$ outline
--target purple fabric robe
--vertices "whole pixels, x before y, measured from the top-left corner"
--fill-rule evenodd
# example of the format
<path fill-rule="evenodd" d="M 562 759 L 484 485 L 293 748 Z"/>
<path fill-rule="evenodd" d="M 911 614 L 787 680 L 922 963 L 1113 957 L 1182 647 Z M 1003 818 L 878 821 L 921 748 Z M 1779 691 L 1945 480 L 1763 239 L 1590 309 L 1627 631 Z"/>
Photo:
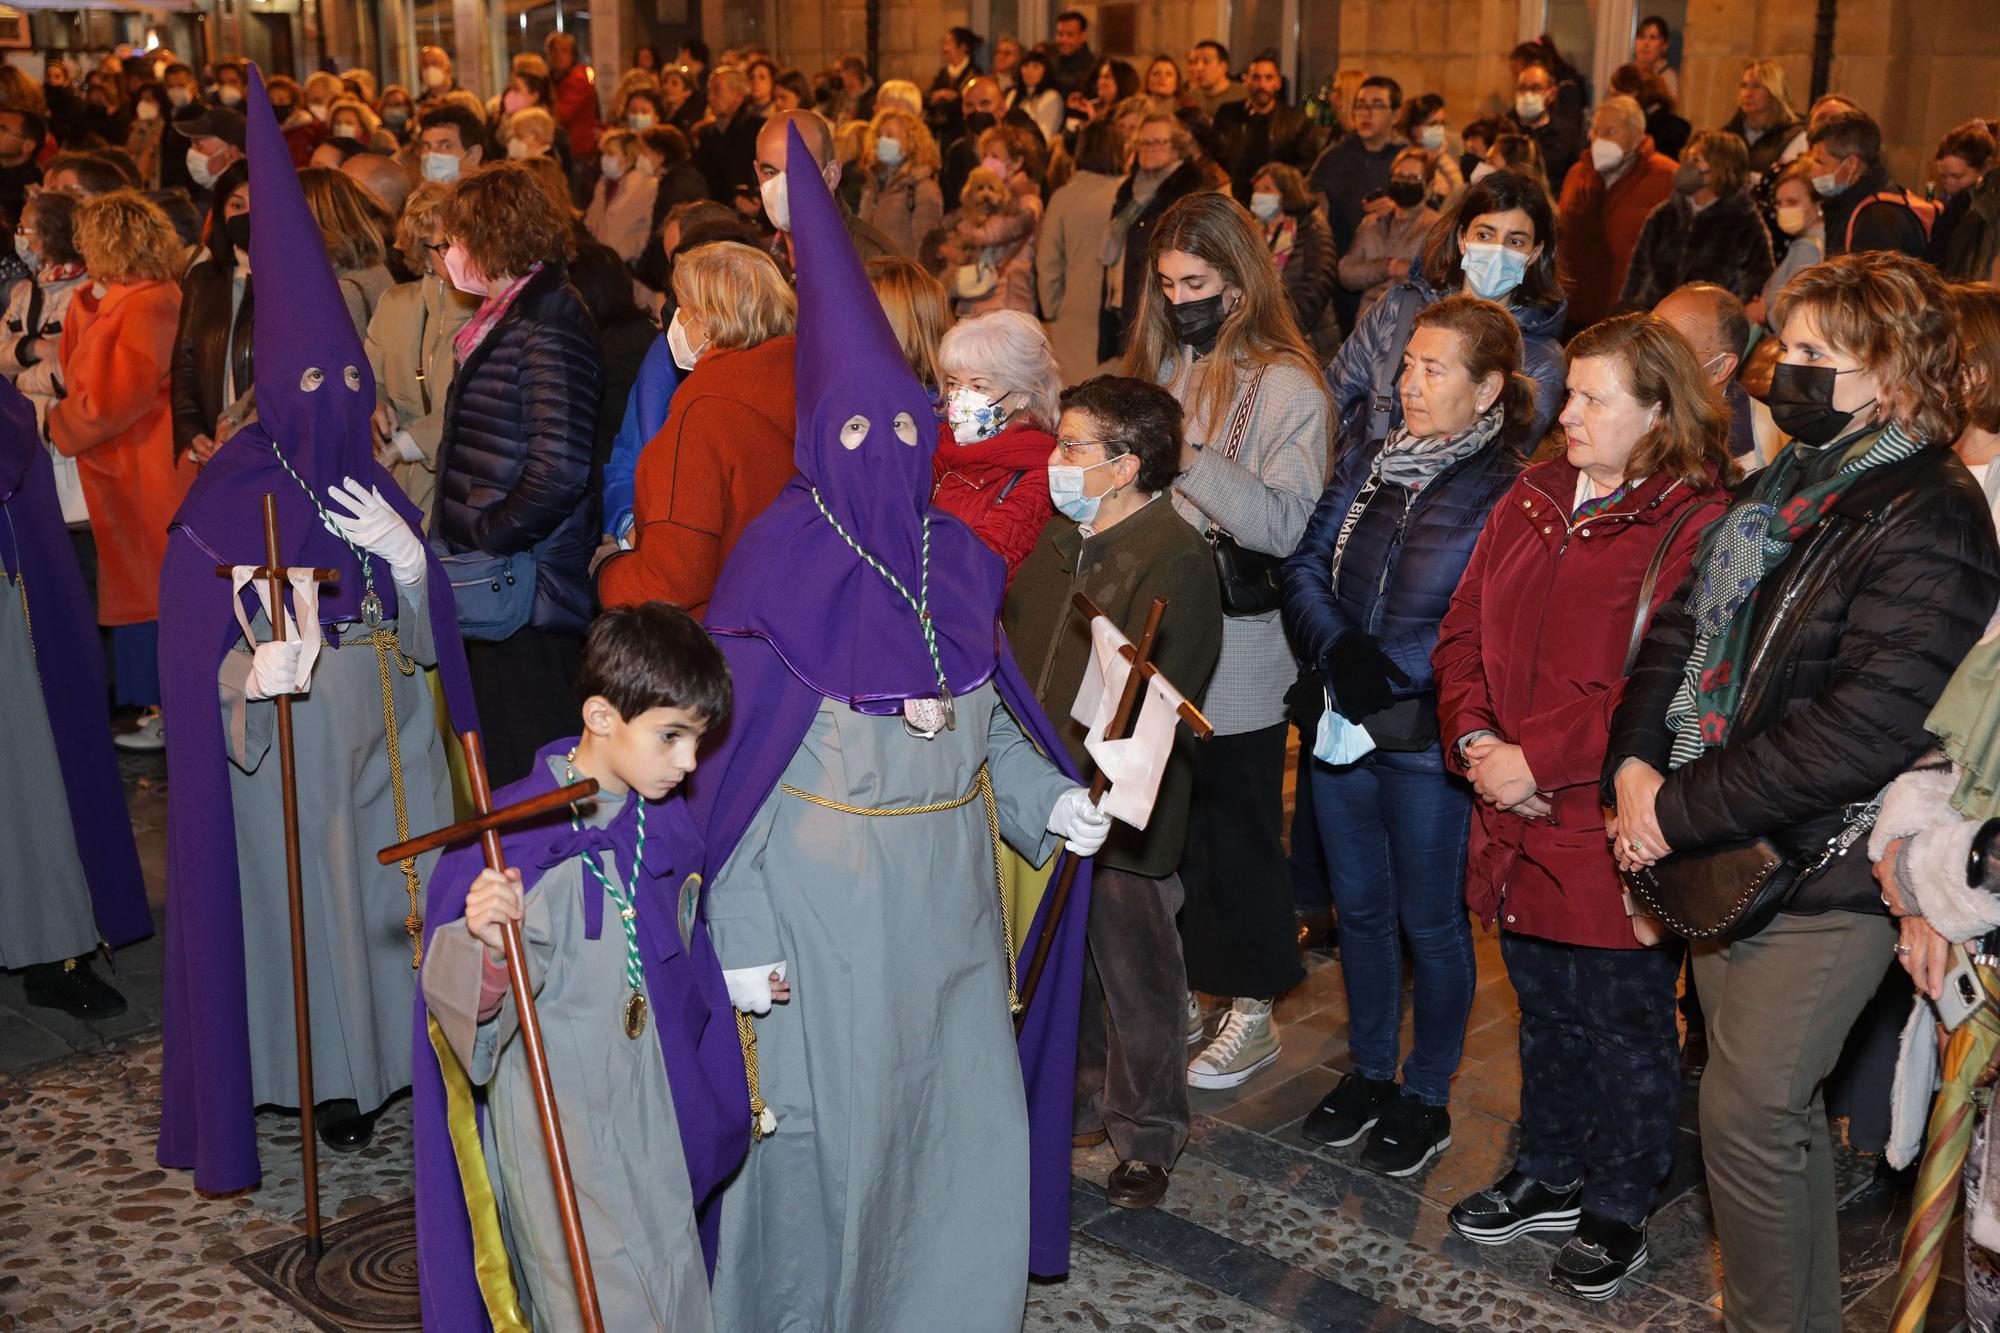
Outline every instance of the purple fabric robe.
<path fill-rule="evenodd" d="M 355 555 L 325 528 L 299 477 L 320 496 L 345 476 L 376 487 L 419 532 L 422 517 L 373 456 L 370 416 L 376 403 L 371 368 L 339 292 L 259 73 L 253 66 L 247 106 L 250 180 L 255 200 L 251 252 L 255 283 L 284 295 L 264 304 L 284 317 L 260 319 L 254 332 L 259 421 L 235 435 L 203 469 L 172 523 L 161 579 L 160 669 L 170 777 L 161 1127 L 156 1159 L 164 1167 L 193 1169 L 196 1188 L 216 1194 L 255 1186 L 260 1179 L 251 1088 L 242 906 L 228 761 L 217 693 L 218 668 L 240 634 L 218 564 L 264 564 L 261 498 L 275 495 L 284 563 L 336 570 L 338 587 L 323 587 L 319 613 L 326 624 L 359 620 L 364 579 Z M 431 556 L 428 598 L 441 682 L 456 730 L 476 728 L 476 716 L 447 574 Z M 374 585 L 388 619 L 398 610 L 393 579 L 377 559 Z M 246 586 L 242 603 L 254 613 L 259 604 Z"/>
<path fill-rule="evenodd" d="M 951 694 L 964 695 L 991 680 L 1021 727 L 1064 772 L 1077 776 L 998 629 L 1005 565 L 958 520 L 929 505 L 936 421 L 927 394 L 905 362 L 822 178 L 794 128 L 789 135 L 787 181 L 799 280 L 797 476 L 747 529 L 719 579 L 706 622 L 732 667 L 734 719 L 689 781 L 691 804 L 705 843 L 709 876 L 719 873 L 804 739 L 823 698 L 837 699 L 871 715 L 897 713 L 906 699 L 937 698 L 937 677 L 915 611 L 820 513 L 822 503 L 846 532 L 914 594 L 927 587 L 930 613 Z M 1018 1038 L 1030 1123 L 1031 1272 L 1048 1278 L 1067 1272 L 1072 1100 L 1090 866 L 1084 861 L 1056 937 L 1038 995 Z M 1023 972 L 1049 907 L 1045 899 L 1023 941 Z"/>
<path fill-rule="evenodd" d="M 712 1275 L 719 1222 L 718 1194 L 749 1148 L 748 1086 L 731 1003 L 705 924 L 697 913 L 685 947 L 677 923 L 679 892 L 685 877 L 702 869 L 701 844 L 686 802 L 673 796 L 650 805 L 645 855 L 635 904 L 652 1028 L 662 1046 L 706 1264 Z M 472 1237 L 456 1159 L 447 1127 L 444 1088 L 427 1029 L 428 1014 L 420 987 L 416 1006 L 413 1104 L 420 1283 L 425 1327 L 468 1331 L 489 1327 L 474 1269 Z M 628 796 L 618 817 L 605 829 L 572 830 L 566 811 L 502 835 L 505 862 L 521 870 L 528 894 L 546 871 L 581 854 L 612 848 L 621 867 L 631 866 L 637 796 Z M 486 863 L 476 844 L 447 852 L 434 871 L 425 899 L 426 943 L 439 925 L 462 918 L 469 888 Z M 545 761 L 574 747 L 572 737 L 543 748 L 530 775 L 496 793 L 496 809 L 557 787 Z M 584 907 L 587 935 L 596 939 L 602 929 L 605 894 L 585 876 Z M 561 1050 L 549 1051 L 553 1077 L 561 1078 Z"/>
<path fill-rule="evenodd" d="M 25 579 L 42 698 L 57 751 L 78 854 L 83 868 L 100 937 L 115 948 L 150 936 L 152 921 L 109 726 L 105 668 L 93 610 L 60 509 L 51 461 L 40 440 L 32 407 L 10 382 L 0 380 L 0 539 L 0 560 L 10 578 Z"/>

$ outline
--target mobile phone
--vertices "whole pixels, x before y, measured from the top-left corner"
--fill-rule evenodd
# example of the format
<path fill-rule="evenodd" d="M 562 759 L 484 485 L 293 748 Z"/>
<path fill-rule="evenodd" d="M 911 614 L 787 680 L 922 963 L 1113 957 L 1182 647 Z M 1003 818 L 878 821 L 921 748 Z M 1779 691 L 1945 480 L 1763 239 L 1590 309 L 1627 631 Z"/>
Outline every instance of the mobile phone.
<path fill-rule="evenodd" d="M 1971 955 L 1958 943 L 1950 945 L 1950 965 L 1945 976 L 1942 993 L 1934 1002 L 1940 1021 L 1948 1031 L 1955 1031 L 1966 1021 L 1989 1003 L 1986 992 L 1976 972 Z"/>
<path fill-rule="evenodd" d="M 1386 189 L 1377 189 L 1364 196 L 1362 203 L 1365 205 L 1387 197 Z"/>

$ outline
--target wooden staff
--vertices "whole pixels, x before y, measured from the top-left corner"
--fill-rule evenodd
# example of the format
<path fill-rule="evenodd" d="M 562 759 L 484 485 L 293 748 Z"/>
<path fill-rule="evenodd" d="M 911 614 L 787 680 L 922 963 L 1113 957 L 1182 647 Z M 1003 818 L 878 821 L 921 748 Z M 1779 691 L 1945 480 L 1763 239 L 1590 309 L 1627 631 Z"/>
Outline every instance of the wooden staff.
<path fill-rule="evenodd" d="M 1015 1019 L 1017 1035 L 1022 1028 L 1039 985 L 1062 915 L 1073 888 L 1079 857 L 1072 851 L 1065 859 L 1026 974 L 1019 989 L 1020 1010 Z M 1130 659 L 1132 663 L 1106 736 L 1110 739 L 1123 739 L 1130 725 L 1144 680 L 1158 672 L 1151 664 L 1150 655 L 1168 604 L 1165 597 L 1154 597 L 1142 633 Z M 1076 609 L 1085 616 L 1087 624 L 1104 614 L 1090 599 L 1079 591 L 1071 598 Z M 1110 787 L 1109 779 L 1101 769 L 1094 775 L 1088 791 L 1093 804 L 1101 800 Z"/>
<path fill-rule="evenodd" d="M 583 1327 L 594 1333 L 603 1333 L 604 1327 L 546 1055 L 545 1046 L 526 966 L 526 956 L 519 925 L 510 919 L 501 922 L 511 994 L 516 1004 L 519 1031 L 553 1177 L 560 1221 L 574 1277 Z M 599 791 L 596 779 L 587 779 L 495 811 L 478 732 L 469 730 L 460 734 L 475 814 L 474 818 L 411 839 L 378 852 L 378 860 L 386 865 L 434 848 L 480 839 L 488 869 L 505 870 L 500 830 L 527 822 Z"/>
<path fill-rule="evenodd" d="M 292 722 L 292 694 L 280 693 L 275 698 L 292 968 L 295 1027 L 302 1138 L 301 1147 L 307 1253 L 315 1260 L 322 1256 L 308 978 L 304 923 L 296 771 Z M 267 563 L 253 572 L 255 577 L 266 579 L 274 643 L 285 641 L 285 587 L 292 570 L 282 565 L 275 495 L 266 494 L 261 501 Z M 338 580 L 335 570 L 314 569 L 307 571 L 316 582 L 329 583 Z M 218 575 L 231 576 L 230 566 L 217 566 Z"/>

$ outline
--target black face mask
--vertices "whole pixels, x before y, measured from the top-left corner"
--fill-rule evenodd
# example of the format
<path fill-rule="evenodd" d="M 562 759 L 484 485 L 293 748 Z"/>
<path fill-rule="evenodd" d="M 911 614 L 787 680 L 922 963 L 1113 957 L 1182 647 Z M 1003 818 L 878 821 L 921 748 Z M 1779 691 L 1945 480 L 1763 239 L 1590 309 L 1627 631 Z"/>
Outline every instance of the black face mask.
<path fill-rule="evenodd" d="M 1387 185 L 1385 193 L 1390 200 L 1398 209 L 1408 209 L 1422 201 L 1425 195 L 1425 187 L 1421 182 L 1402 180 L 1393 180 Z"/>
<path fill-rule="evenodd" d="M 1227 318 L 1221 293 L 1211 297 L 1168 305 L 1168 312 L 1179 341 L 1189 346 L 1201 355 L 1212 349 Z"/>
<path fill-rule="evenodd" d="M 1838 371 L 1830 367 L 1780 363 L 1774 367 L 1770 386 L 1765 401 L 1778 427 L 1802 443 L 1813 446 L 1824 445 L 1839 438 L 1849 427 L 1862 408 L 1846 411 L 1835 408 L 1832 402 Z"/>
<path fill-rule="evenodd" d="M 225 235 L 233 246 L 246 252 L 249 248 L 251 237 L 250 214 L 246 212 L 225 218 L 223 225 Z"/>
<path fill-rule="evenodd" d="M 271 105 L 275 117 L 281 127 L 294 111 L 294 106 L 291 102 L 279 101 L 273 101 Z"/>
<path fill-rule="evenodd" d="M 978 136 L 995 127 L 997 120 L 991 113 L 981 112 L 972 112 L 965 115 L 964 123 L 967 136 L 976 142 Z"/>

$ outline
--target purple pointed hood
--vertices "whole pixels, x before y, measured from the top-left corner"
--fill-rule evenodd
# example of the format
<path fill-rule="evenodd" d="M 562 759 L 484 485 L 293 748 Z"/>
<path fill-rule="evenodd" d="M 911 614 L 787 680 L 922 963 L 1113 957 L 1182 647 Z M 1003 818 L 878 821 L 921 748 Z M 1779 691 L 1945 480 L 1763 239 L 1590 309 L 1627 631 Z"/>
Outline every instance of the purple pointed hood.
<path fill-rule="evenodd" d="M 937 696 L 938 679 L 918 613 L 856 547 L 895 577 L 913 598 L 925 598 L 951 694 L 964 694 L 990 679 L 996 662 L 996 623 L 1004 586 L 1004 563 L 957 520 L 929 505 L 937 430 L 929 396 L 907 363 L 817 166 L 794 125 L 788 132 L 787 179 L 798 290 L 796 464 L 799 473 L 744 534 L 720 579 L 707 616 L 711 632 L 766 638 L 794 673 L 820 694 L 872 712 L 893 712 L 905 698 Z"/>

